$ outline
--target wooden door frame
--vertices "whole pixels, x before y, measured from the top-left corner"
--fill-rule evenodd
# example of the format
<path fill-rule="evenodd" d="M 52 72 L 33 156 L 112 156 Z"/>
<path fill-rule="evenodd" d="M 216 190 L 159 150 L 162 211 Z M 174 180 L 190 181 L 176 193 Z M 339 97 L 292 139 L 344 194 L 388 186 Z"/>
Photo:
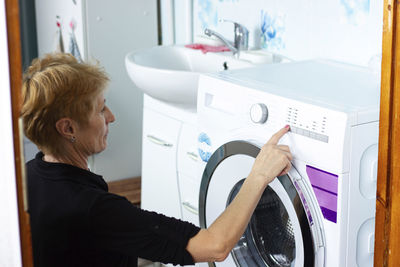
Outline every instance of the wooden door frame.
<path fill-rule="evenodd" d="M 19 8 L 17 0 L 6 0 L 5 2 L 8 46 L 9 58 L 10 81 L 12 114 L 14 147 L 15 169 L 16 179 L 18 208 L 20 235 L 21 253 L 22 259 L 22 266 L 27 267 L 33 266 L 33 258 L 31 236 L 29 216 L 27 212 L 27 204 L 25 188 L 25 182 L 23 174 L 24 167 L 22 142 L 22 132 L 19 123 L 19 118 L 21 103 L 22 68 L 21 45 L 19 15 Z"/>
<path fill-rule="evenodd" d="M 399 266 L 400 260 L 400 41 L 399 2 L 392 0 L 384 0 L 384 4 L 382 54 L 381 90 L 378 164 L 377 192 L 376 211 L 375 238 L 374 266 L 379 267 L 392 267 Z"/>
<path fill-rule="evenodd" d="M 380 112 L 378 176 L 377 185 L 376 218 L 374 267 L 396 267 L 400 261 L 400 52 L 400 24 L 399 19 L 400 11 L 397 0 L 384 0 L 384 7 L 382 63 L 381 100 Z M 21 105 L 21 95 L 22 67 L 18 0 L 5 0 L 10 71 L 10 82 L 11 92 L 15 159 L 20 230 L 22 262 L 23 266 L 33 266 L 31 237 L 28 213 L 26 211 L 23 172 L 23 163 L 21 139 L 22 135 L 18 119 Z"/>

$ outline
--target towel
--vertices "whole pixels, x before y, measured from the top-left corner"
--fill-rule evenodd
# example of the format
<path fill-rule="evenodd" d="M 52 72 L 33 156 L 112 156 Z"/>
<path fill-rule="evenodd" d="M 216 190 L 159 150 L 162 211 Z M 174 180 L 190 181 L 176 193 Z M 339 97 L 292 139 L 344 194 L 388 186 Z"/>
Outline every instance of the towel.
<path fill-rule="evenodd" d="M 79 62 L 82 62 L 82 60 L 78 45 L 74 34 L 72 31 L 70 34 L 70 36 L 69 53 L 73 55 Z"/>
<path fill-rule="evenodd" d="M 79 62 L 82 62 L 82 58 L 79 49 L 74 32 L 76 27 L 76 23 L 75 19 L 72 19 L 70 23 L 71 32 L 70 33 L 69 53 L 73 55 Z"/>
<path fill-rule="evenodd" d="M 63 53 L 64 53 L 63 37 L 62 34 L 61 23 L 59 17 L 57 16 L 56 20 L 57 30 L 55 36 L 54 52 Z"/>
<path fill-rule="evenodd" d="M 230 51 L 230 49 L 226 46 L 223 45 L 219 46 L 215 46 L 203 44 L 187 44 L 189 45 L 185 45 L 185 47 L 193 49 L 197 49 L 201 50 L 204 54 L 208 52 L 219 52 Z"/>

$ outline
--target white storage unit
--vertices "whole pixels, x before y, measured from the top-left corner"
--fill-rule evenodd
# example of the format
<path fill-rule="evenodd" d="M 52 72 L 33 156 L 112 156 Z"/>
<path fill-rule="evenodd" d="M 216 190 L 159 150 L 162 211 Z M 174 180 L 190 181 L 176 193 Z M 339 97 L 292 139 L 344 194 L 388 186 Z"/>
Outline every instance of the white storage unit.
<path fill-rule="evenodd" d="M 181 212 L 179 202 L 179 191 L 176 176 L 176 157 L 178 138 L 181 125 L 179 121 L 149 109 L 145 107 L 144 112 L 143 137 L 143 157 L 142 180 L 141 203 L 142 208 L 176 218 L 181 218 Z"/>
<path fill-rule="evenodd" d="M 186 210 L 193 205 L 194 213 L 198 205 L 194 205 L 193 201 L 188 199 L 186 191 L 182 197 L 183 189 L 196 190 L 195 186 L 182 184 L 182 179 L 186 180 L 186 177 L 192 178 L 196 173 L 197 168 L 195 164 L 200 162 L 196 147 L 197 123 L 196 110 L 183 106 L 169 104 L 155 99 L 144 94 L 143 140 L 142 167 L 142 183 L 141 202 L 142 208 L 152 210 L 176 218 L 188 220 L 199 226 L 198 220 L 194 219 L 190 220 L 182 216 L 182 202 L 185 202 Z M 181 177 L 184 169 L 185 178 Z M 190 197 L 197 198 L 198 194 Z"/>
<path fill-rule="evenodd" d="M 196 109 L 182 105 L 174 104 L 169 104 L 144 95 L 143 140 L 142 179 L 141 204 L 142 208 L 154 211 L 190 222 L 199 226 L 198 211 L 198 200 L 200 185 L 200 177 L 198 170 L 202 165 L 201 159 L 198 153 L 197 144 L 197 114 Z M 208 266 L 208 263 L 196 263 L 195 266 L 200 267 Z"/>
<path fill-rule="evenodd" d="M 143 94 L 129 79 L 124 66 L 124 57 L 129 51 L 157 45 L 158 40 L 157 15 L 157 0 L 108 1 L 104 0 L 36 0 L 36 10 L 39 56 L 54 51 L 58 40 L 57 35 L 56 15 L 61 25 L 65 51 L 69 53 L 70 34 L 71 30 L 69 25 L 71 21 L 75 21 L 76 26 L 75 33 L 76 41 L 83 59 L 91 61 L 93 59 L 99 60 L 102 65 L 110 76 L 111 80 L 108 92 L 106 96 L 108 105 L 116 116 L 116 122 L 111 124 L 108 142 L 109 146 L 105 151 L 93 157 L 94 161 L 91 167 L 95 172 L 103 175 L 107 181 L 133 177 L 141 175 L 141 150 Z"/>

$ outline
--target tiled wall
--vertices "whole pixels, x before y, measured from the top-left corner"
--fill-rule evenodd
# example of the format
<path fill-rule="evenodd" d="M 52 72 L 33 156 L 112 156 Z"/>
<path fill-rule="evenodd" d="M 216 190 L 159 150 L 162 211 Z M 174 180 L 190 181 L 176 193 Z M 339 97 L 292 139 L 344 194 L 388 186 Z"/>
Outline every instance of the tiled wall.
<path fill-rule="evenodd" d="M 315 58 L 327 58 L 359 65 L 369 65 L 380 68 L 383 10 L 383 0 L 193 0 L 193 33 L 196 41 L 196 36 L 203 33 L 204 28 L 208 27 L 217 31 L 233 40 L 233 27 L 231 23 L 220 23 L 219 19 L 227 19 L 236 21 L 246 26 L 250 30 L 249 45 L 253 48 L 260 48 L 279 53 L 296 60 Z"/>

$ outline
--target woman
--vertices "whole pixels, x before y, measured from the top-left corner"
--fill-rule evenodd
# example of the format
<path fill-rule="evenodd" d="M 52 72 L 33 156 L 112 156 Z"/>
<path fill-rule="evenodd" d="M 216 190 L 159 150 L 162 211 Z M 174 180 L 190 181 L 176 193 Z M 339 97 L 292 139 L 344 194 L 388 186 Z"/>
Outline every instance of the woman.
<path fill-rule="evenodd" d="M 140 257 L 154 261 L 184 265 L 200 262 L 221 261 L 225 259 L 244 231 L 253 212 L 266 186 L 277 176 L 288 172 L 291 166 L 290 162 L 292 158 L 288 146 L 278 145 L 279 140 L 289 129 L 288 125 L 281 129 L 264 145 L 256 159 L 251 171 L 235 199 L 212 225 L 207 229 L 200 229 L 193 224 L 137 208 L 124 198 L 110 193 L 103 178 L 88 169 L 88 157 L 106 149 L 109 125 L 116 119 L 105 103 L 104 92 L 108 81 L 107 74 L 98 66 L 78 62 L 69 54 L 53 54 L 34 60 L 24 77 L 22 117 L 26 136 L 36 144 L 41 151 L 27 164 L 29 209 L 32 233 L 35 266 L 137 266 L 137 258 Z"/>

